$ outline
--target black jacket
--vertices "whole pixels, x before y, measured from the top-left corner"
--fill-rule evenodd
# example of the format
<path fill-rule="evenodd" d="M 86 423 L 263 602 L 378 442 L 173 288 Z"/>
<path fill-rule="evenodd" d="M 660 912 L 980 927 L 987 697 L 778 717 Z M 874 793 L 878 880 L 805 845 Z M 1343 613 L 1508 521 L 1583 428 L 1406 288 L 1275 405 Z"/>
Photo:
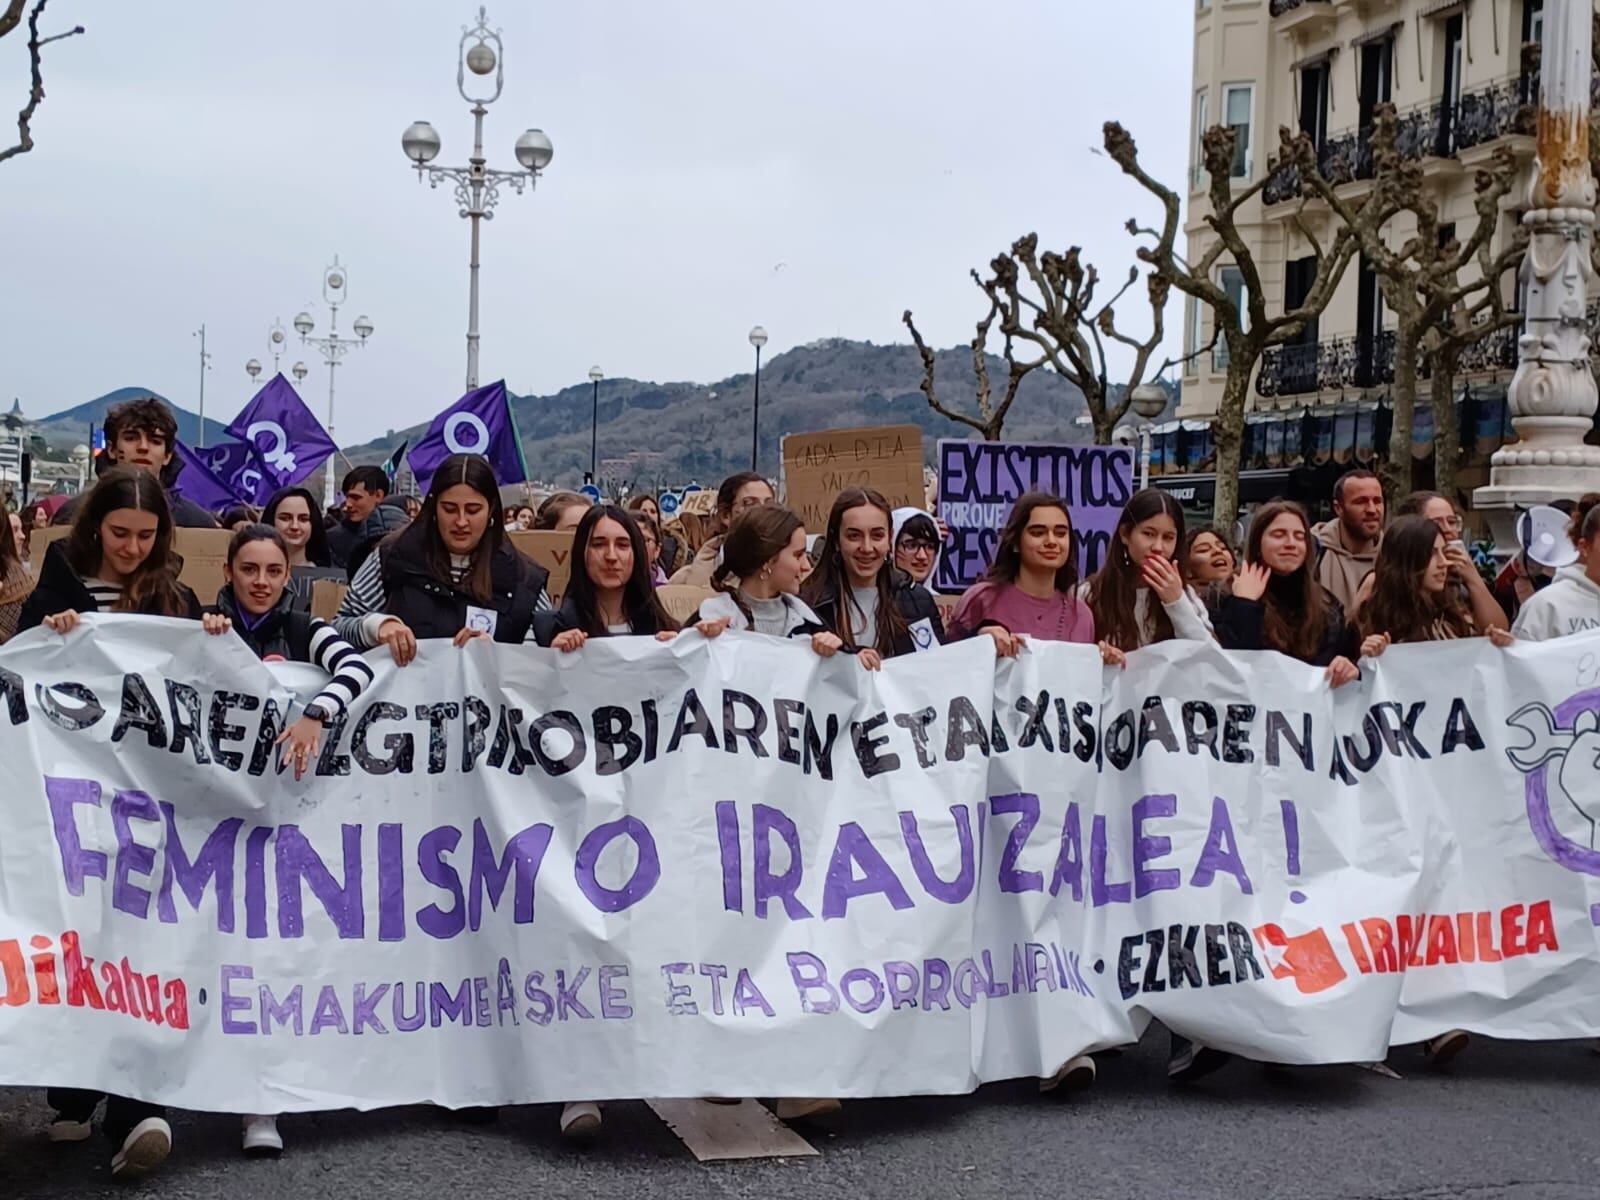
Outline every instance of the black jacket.
<path fill-rule="evenodd" d="M 891 593 L 895 606 L 909 628 L 922 621 L 927 621 L 936 645 L 945 643 L 945 633 L 937 605 L 931 593 L 924 587 L 913 582 L 908 574 L 892 568 Z M 850 629 L 848 617 L 843 611 L 836 589 L 830 589 L 811 600 L 812 608 L 828 629 L 848 642 Z M 933 647 L 917 645 L 913 631 L 898 634 L 894 640 L 893 657 Z"/>
<path fill-rule="evenodd" d="M 1221 648 L 1233 650 L 1252 650 L 1269 649 L 1264 640 L 1265 600 L 1244 600 L 1219 589 L 1212 598 L 1216 601 L 1211 613 L 1214 628 Z M 1354 662 L 1359 656 L 1359 639 L 1353 627 L 1347 621 L 1341 605 L 1331 594 L 1326 594 L 1327 616 L 1316 654 L 1305 662 L 1314 666 L 1328 666 L 1335 657 L 1343 656 Z"/>
<path fill-rule="evenodd" d="M 417 545 L 419 538 L 402 534 L 381 546 L 382 578 L 386 599 L 384 612 L 404 622 L 418 639 L 454 637 L 466 625 L 468 607 L 491 609 L 497 614 L 494 641 L 509 643 L 523 643 L 532 624 L 536 603 L 548 585 L 548 572 L 516 551 L 508 542 L 503 543 L 491 562 L 491 595 L 485 602 L 436 579 L 430 573 Z"/>
<path fill-rule="evenodd" d="M 233 630 L 258 658 L 278 657 L 291 662 L 311 662 L 312 619 L 310 612 L 296 607 L 294 594 L 286 588 L 277 606 L 251 629 L 243 615 L 231 585 L 224 585 L 218 594 L 216 605 L 210 610 L 228 617 L 232 621 Z"/>
<path fill-rule="evenodd" d="M 362 524 L 355 524 L 342 519 L 326 531 L 327 542 L 333 566 L 346 568 L 348 576 L 352 577 L 374 545 L 389 534 L 405 527 L 409 522 L 402 505 L 388 505 L 386 500 L 378 503 Z"/>
<path fill-rule="evenodd" d="M 49 544 L 40 570 L 38 583 L 24 605 L 18 620 L 18 632 L 40 625 L 45 617 L 70 610 L 82 613 L 99 611 L 98 605 L 68 561 L 63 540 Z M 201 606 L 192 591 L 180 584 L 180 589 L 186 604 L 186 611 L 175 615 L 196 620 L 201 616 Z M 151 615 L 165 615 L 146 610 L 139 610 Z"/>
<path fill-rule="evenodd" d="M 556 636 L 570 630 L 583 630 L 584 626 L 573 600 L 569 594 L 558 610 L 542 612 L 535 615 L 533 625 L 533 635 L 538 645 L 545 647 L 551 646 Z M 652 636 L 674 626 L 659 624 L 654 607 L 647 607 L 637 612 L 628 614 L 634 635 Z"/>
<path fill-rule="evenodd" d="M 183 528 L 218 528 L 218 523 L 214 517 L 198 504 L 166 489 L 166 496 L 175 526 Z M 71 498 L 57 510 L 51 521 L 51 525 L 71 525 L 88 492 L 87 490 Z"/>

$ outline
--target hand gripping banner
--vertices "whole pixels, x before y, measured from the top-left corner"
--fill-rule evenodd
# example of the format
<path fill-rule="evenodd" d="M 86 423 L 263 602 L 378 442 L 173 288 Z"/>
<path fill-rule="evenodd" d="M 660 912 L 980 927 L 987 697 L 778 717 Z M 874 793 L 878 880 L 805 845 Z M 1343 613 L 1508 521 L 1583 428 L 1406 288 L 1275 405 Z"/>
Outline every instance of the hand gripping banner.
<path fill-rule="evenodd" d="M 0 649 L 0 1084 L 88 1086 L 210 1111 L 272 1112 L 433 1102 L 456 1106 L 578 1098 L 963 1092 L 984 1081 L 1048 1073 L 1076 1052 L 1134 1041 L 1152 1018 L 1205 1043 L 1265 1061 L 1359 1062 L 1452 1027 L 1526 1039 L 1600 1034 L 1600 634 L 1500 650 L 1483 641 L 1392 648 L 1355 684 L 1330 693 L 1320 672 L 1280 657 L 1168 642 L 1106 672 L 1093 648 L 1041 643 L 999 665 L 985 639 L 863 670 L 854 660 L 754 636 L 597 640 L 570 656 L 523 646 L 432 644 L 405 670 L 375 654 L 378 679 L 300 782 L 277 770 L 272 744 L 291 704 L 318 683 L 308 668 L 260 664 L 232 637 L 207 638 L 191 623 L 104 616 L 67 637 L 36 629 Z"/>

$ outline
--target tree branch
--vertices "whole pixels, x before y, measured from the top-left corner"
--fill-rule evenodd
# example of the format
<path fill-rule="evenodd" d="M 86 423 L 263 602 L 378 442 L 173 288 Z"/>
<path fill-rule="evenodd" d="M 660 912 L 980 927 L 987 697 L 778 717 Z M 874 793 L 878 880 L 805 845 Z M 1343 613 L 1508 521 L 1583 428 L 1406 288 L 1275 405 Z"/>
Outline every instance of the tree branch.
<path fill-rule="evenodd" d="M 85 29 L 80 25 L 64 33 L 42 38 L 39 34 L 38 21 L 50 0 L 37 0 L 28 17 L 29 38 L 27 43 L 30 61 L 31 86 L 27 103 L 19 112 L 17 122 L 19 140 L 17 144 L 0 151 L 0 162 L 32 150 L 34 145 L 31 129 L 33 116 L 45 97 L 42 73 L 42 47 L 52 42 L 83 33 Z M 24 0 L 12 0 L 11 4 L 0 17 L 0 37 L 15 28 Z"/>

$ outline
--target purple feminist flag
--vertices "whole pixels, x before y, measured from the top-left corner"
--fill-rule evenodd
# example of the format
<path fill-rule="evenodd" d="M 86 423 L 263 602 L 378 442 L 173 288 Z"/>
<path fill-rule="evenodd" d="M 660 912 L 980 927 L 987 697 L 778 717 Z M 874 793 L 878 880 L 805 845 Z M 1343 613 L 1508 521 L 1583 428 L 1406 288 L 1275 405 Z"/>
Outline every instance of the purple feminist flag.
<path fill-rule="evenodd" d="M 261 477 L 249 448 L 241 443 L 227 443 L 197 451 L 178 441 L 176 451 L 182 467 L 173 484 L 174 492 L 210 511 L 218 511 L 240 503 L 253 502 L 254 484 Z M 237 486 L 242 474 L 251 485 L 248 489 Z"/>
<path fill-rule="evenodd" d="M 227 428 L 228 435 L 253 450 L 258 461 L 255 465 L 261 481 L 252 497 L 252 502 L 263 505 L 277 489 L 296 484 L 309 477 L 336 448 L 334 441 L 280 372 L 259 391 Z"/>
<path fill-rule="evenodd" d="M 518 435 L 504 382 L 499 381 L 468 393 L 434 419 L 425 435 L 410 453 L 409 461 L 419 485 L 426 490 L 434 473 L 448 456 L 459 453 L 480 455 L 488 460 L 500 484 L 523 482 L 527 478 Z"/>

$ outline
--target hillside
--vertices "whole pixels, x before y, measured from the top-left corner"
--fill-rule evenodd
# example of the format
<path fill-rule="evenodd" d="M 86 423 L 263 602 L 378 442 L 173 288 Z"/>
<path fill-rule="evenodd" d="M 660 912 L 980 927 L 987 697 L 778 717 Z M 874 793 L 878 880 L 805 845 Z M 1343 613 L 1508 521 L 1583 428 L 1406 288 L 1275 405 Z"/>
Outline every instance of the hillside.
<path fill-rule="evenodd" d="M 658 383 L 621 378 L 602 380 L 599 390 L 599 451 L 603 475 L 661 484 L 715 480 L 749 465 L 753 376 L 747 373 L 708 384 Z M 761 457 L 766 470 L 776 469 L 782 435 L 841 427 L 912 423 L 922 426 L 930 462 L 936 438 L 973 436 L 972 431 L 933 413 L 920 390 L 921 364 L 914 347 L 829 339 L 783 353 L 763 362 L 761 384 Z M 585 382 L 548 396 L 513 396 L 513 404 L 531 477 L 574 485 L 589 466 L 592 388 Z M 1079 391 L 1054 374 L 1039 370 L 1025 380 L 1010 411 L 1005 436 L 1019 440 L 1089 442 L 1091 431 L 1072 422 L 1085 409 Z M 938 353 L 936 382 L 942 403 L 973 411 L 975 388 L 970 349 L 959 347 Z M 406 437 L 414 444 L 427 426 L 395 431 L 392 437 L 347 450 L 352 461 L 379 463 Z M 1006 376 L 1002 360 L 990 362 L 991 384 L 1001 393 Z M 634 464 L 603 465 L 639 451 Z"/>
<path fill-rule="evenodd" d="M 99 427 L 103 425 L 106 411 L 113 405 L 129 399 L 152 395 L 167 402 L 172 409 L 178 422 L 179 439 L 190 445 L 196 445 L 199 420 L 197 415 L 173 403 L 160 394 L 145 388 L 124 387 L 72 408 L 40 419 L 36 431 L 53 448 L 66 449 L 88 442 L 90 422 Z M 208 439 L 213 444 L 223 436 L 224 425 L 207 417 L 206 424 Z"/>

